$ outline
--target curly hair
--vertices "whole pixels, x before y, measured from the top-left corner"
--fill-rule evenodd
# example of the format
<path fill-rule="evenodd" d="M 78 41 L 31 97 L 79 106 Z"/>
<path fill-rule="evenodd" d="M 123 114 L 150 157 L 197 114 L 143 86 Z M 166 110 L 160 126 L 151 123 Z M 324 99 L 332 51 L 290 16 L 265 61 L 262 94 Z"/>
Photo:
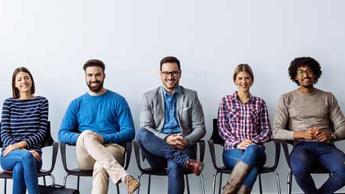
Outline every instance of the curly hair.
<path fill-rule="evenodd" d="M 315 77 L 314 84 L 317 83 L 317 82 L 320 77 L 322 73 L 320 65 L 318 61 L 311 57 L 298 57 L 293 60 L 292 60 L 288 69 L 290 79 L 296 83 L 298 86 L 299 84 L 300 83 L 296 80 L 295 80 L 297 73 L 297 69 L 300 67 L 306 66 L 310 68 L 312 71 Z"/>

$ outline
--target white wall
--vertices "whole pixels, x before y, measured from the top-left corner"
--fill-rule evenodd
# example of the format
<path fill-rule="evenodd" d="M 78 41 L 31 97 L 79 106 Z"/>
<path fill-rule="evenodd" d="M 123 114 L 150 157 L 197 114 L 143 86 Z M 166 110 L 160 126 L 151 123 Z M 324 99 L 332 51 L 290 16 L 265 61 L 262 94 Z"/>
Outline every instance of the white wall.
<path fill-rule="evenodd" d="M 55 139 L 64 112 L 69 102 L 87 90 L 83 75 L 82 64 L 89 58 L 99 58 L 107 64 L 106 70 L 107 78 L 104 86 L 125 95 L 129 103 L 137 126 L 142 93 L 159 85 L 159 60 L 166 55 L 176 55 L 182 62 L 182 85 L 197 90 L 206 115 L 207 138 L 211 135 L 212 120 L 216 115 L 219 102 L 222 96 L 231 93 L 236 89 L 231 79 L 234 66 L 240 63 L 248 63 L 252 65 L 256 78 L 252 93 L 265 99 L 272 119 L 276 104 L 280 95 L 297 87 L 288 78 L 287 70 L 289 62 L 296 56 L 313 56 L 322 64 L 323 74 L 317 86 L 322 89 L 332 91 L 336 96 L 341 107 L 345 107 L 345 95 L 343 89 L 345 70 L 343 66 L 345 62 L 345 26 L 343 21 L 345 1 L 301 0 L 280 1 L 270 0 L 251 1 L 247 0 L 238 1 L 224 0 L 213 1 L 201 0 L 179 0 L 171 1 L 153 0 L 139 1 L 129 0 L 125 1 L 61 0 L 50 1 L 38 0 L 0 0 L 0 102 L 11 95 L 10 81 L 13 70 L 19 66 L 27 66 L 32 72 L 36 81 L 37 94 L 45 96 L 50 100 L 50 119 Z M 213 170 L 207 149 L 205 176 L 207 193 L 211 192 L 211 176 Z M 285 193 L 287 166 L 283 157 L 279 166 L 283 191 Z M 274 176 L 265 175 L 265 193 L 276 193 L 273 186 Z M 54 174 L 61 184 L 64 173 L 59 159 Z M 82 181 L 82 193 L 89 193 L 91 186 L 91 179 L 85 177 Z M 197 179 L 191 177 L 192 193 L 199 193 Z M 153 193 L 162 193 L 162 187 L 159 188 L 158 179 L 154 179 Z M 130 163 L 130 172 L 139 175 L 134 160 Z M 69 186 L 74 186 L 74 178 L 69 178 Z M 166 186 L 166 179 L 164 179 L 164 193 Z M 339 143 L 343 149 L 345 143 Z M 258 192 L 258 188 L 254 187 L 254 192 Z M 48 164 L 50 158 L 45 158 Z M 299 190 L 295 184 L 294 189 Z"/>

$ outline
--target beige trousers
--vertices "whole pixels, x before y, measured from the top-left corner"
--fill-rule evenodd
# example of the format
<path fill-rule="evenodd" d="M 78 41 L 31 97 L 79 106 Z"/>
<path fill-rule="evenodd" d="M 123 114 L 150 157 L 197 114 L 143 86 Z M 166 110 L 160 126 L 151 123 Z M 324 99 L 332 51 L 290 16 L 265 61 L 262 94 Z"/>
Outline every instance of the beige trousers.
<path fill-rule="evenodd" d="M 98 141 L 97 137 L 95 132 L 88 130 L 82 132 L 78 138 L 76 145 L 76 156 L 78 164 L 80 169 L 87 170 L 93 169 L 93 173 L 92 194 L 107 194 L 108 190 L 109 176 L 114 184 L 117 184 L 120 179 L 127 175 L 127 173 L 123 167 L 124 155 L 125 148 L 117 144 L 108 144 L 104 145 Z"/>

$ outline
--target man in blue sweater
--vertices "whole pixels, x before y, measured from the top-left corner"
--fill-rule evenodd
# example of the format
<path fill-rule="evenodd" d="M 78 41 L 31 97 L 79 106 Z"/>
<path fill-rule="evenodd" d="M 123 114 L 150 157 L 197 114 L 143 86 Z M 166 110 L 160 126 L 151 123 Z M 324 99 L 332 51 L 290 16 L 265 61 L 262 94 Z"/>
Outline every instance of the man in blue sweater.
<path fill-rule="evenodd" d="M 129 193 L 133 193 L 138 188 L 140 184 L 135 178 L 128 174 L 122 166 L 124 159 L 125 143 L 132 140 L 135 135 L 135 131 L 132 116 L 128 105 L 124 97 L 112 91 L 108 90 L 103 87 L 105 76 L 105 66 L 102 61 L 95 59 L 91 59 L 84 64 L 85 77 L 89 90 L 87 93 L 73 100 L 69 106 L 64 116 L 58 136 L 60 142 L 71 144 L 76 144 L 76 155 L 78 164 L 81 169 L 88 170 L 93 169 L 93 181 L 92 194 L 106 194 L 108 190 L 108 182 L 109 176 L 115 185 L 120 181 L 124 182 L 127 186 Z"/>

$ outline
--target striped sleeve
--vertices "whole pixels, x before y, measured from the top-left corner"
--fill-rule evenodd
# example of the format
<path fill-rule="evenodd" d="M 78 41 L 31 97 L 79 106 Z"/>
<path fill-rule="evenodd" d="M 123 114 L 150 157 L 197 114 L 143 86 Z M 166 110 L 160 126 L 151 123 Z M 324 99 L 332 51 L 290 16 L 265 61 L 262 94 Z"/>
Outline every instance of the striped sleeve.
<path fill-rule="evenodd" d="M 13 144 L 17 142 L 13 137 L 12 139 L 10 127 L 10 122 L 11 110 L 10 112 L 11 101 L 7 100 L 5 100 L 3 104 L 2 114 L 1 123 L 1 141 L 2 141 L 4 145 L 8 145 Z"/>
<path fill-rule="evenodd" d="M 37 133 L 34 133 L 26 139 L 25 140 L 27 143 L 29 149 L 42 143 L 43 143 L 44 139 L 46 135 L 48 124 L 48 120 L 49 104 L 47 99 L 45 98 L 43 98 L 40 108 L 39 125 Z"/>

